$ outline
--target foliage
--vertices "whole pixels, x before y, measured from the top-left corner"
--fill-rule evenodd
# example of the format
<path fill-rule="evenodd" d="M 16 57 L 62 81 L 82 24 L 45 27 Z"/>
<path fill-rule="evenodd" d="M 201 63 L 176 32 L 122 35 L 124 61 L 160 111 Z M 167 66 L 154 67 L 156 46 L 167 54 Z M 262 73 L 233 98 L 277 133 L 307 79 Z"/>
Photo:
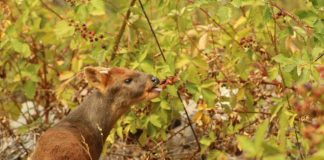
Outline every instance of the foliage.
<path fill-rule="evenodd" d="M 324 105 L 323 88 L 324 69 L 323 62 L 324 42 L 324 5 L 322 0 L 272 1 L 251 0 L 185 1 L 160 0 L 156 1 L 142 1 L 165 57 L 164 61 L 138 1 L 131 7 L 125 30 L 120 29 L 130 4 L 128 0 L 65 0 L 12 0 L 0 2 L 0 107 L 1 125 L 9 135 L 21 136 L 30 133 L 38 133 L 47 128 L 67 113 L 69 109 L 76 107 L 85 93 L 83 80 L 78 78 L 78 74 L 86 65 L 118 66 L 139 70 L 156 75 L 161 79 L 175 75 L 179 80 L 173 85 L 169 85 L 158 99 L 135 107 L 117 123 L 107 140 L 108 144 L 114 143 L 117 139 L 126 140 L 130 135 L 139 134 L 136 144 L 146 151 L 148 157 L 171 157 L 169 153 L 159 152 L 166 149 L 166 141 L 171 140 L 168 127 L 174 120 L 179 118 L 183 109 L 177 93 L 179 92 L 184 101 L 194 100 L 197 104 L 197 111 L 191 118 L 195 126 L 202 150 L 195 157 L 204 156 L 210 159 L 239 156 L 247 158 L 266 159 L 323 159 L 324 145 Z M 7 125 L 19 120 L 23 117 L 23 125 L 16 127 Z M 19 144 L 27 153 L 31 148 L 23 147 L 24 143 Z M 198 144 L 190 143 L 197 148 Z M 116 43 L 120 34 L 120 42 Z M 111 58 L 116 50 L 115 58 Z"/>

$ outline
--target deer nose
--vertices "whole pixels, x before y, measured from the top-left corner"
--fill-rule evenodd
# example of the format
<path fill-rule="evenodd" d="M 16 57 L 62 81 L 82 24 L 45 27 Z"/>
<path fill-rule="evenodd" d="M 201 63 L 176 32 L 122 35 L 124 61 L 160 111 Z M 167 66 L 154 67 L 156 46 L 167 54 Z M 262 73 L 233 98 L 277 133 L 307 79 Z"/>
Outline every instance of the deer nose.
<path fill-rule="evenodd" d="M 158 78 L 154 76 L 151 77 L 151 81 L 152 81 L 154 85 L 158 85 L 160 82 Z"/>

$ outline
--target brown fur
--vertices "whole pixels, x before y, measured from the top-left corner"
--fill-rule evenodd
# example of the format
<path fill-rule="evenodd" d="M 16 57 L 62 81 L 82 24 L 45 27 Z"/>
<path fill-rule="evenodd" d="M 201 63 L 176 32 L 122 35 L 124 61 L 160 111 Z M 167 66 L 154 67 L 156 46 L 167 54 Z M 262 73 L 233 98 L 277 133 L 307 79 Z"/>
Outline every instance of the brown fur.
<path fill-rule="evenodd" d="M 93 86 L 98 89 L 98 91 L 89 96 L 86 100 L 59 123 L 42 134 L 37 143 L 36 148 L 30 159 L 37 160 L 94 160 L 99 159 L 104 142 L 113 126 L 120 116 L 128 110 L 130 105 L 157 97 L 160 93 L 150 90 L 157 84 L 152 82 L 152 76 L 143 73 L 120 68 L 111 68 L 113 69 L 89 67 L 85 69 L 85 76 L 87 81 Z M 125 79 L 133 78 L 131 83 L 125 83 Z"/>

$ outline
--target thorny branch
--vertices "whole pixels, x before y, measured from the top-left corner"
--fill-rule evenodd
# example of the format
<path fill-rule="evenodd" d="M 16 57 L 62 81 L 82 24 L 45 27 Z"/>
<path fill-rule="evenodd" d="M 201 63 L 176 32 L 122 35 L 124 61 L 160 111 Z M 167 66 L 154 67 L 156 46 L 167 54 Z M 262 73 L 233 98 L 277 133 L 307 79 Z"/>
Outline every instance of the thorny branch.
<path fill-rule="evenodd" d="M 288 16 L 288 12 L 284 11 L 284 9 L 278 7 L 275 3 L 270 0 L 269 1 L 270 5 L 272 6 L 271 11 L 272 9 L 272 15 L 275 26 L 274 24 L 274 32 L 272 38 L 272 43 L 274 44 L 275 48 L 276 55 L 277 54 L 279 54 L 279 52 L 277 48 L 277 34 L 276 36 L 277 21 L 274 15 L 274 11 L 273 7 L 274 7 L 280 10 L 285 12 Z M 298 132 L 297 128 L 295 121 L 293 124 L 296 140 L 297 144 L 296 144 L 299 150 L 300 157 L 301 159 L 305 159 L 305 158 L 302 151 L 301 145 L 298 138 L 298 134 L 299 130 Z M 283 86 L 284 88 L 288 88 L 286 81 L 284 78 L 283 74 L 280 63 L 279 65 L 279 72 L 280 76 L 282 79 Z M 292 107 L 290 104 L 289 99 L 287 94 L 286 97 L 289 109 L 293 108 Z M 269 33 L 270 35 L 272 34 L 270 33 Z"/>
<path fill-rule="evenodd" d="M 197 151 L 196 152 L 193 156 L 200 152 L 201 151 L 201 147 L 197 136 L 195 131 L 192 125 L 192 123 L 188 113 L 186 109 L 180 94 L 178 90 L 177 93 L 178 97 L 181 102 L 183 106 L 184 111 L 185 111 L 188 122 L 189 125 L 193 133 L 196 143 L 198 147 Z M 162 50 L 159 42 L 155 33 L 155 31 L 154 31 L 150 21 L 146 13 L 142 3 L 141 0 L 139 0 L 140 5 L 143 13 L 144 14 L 149 25 L 152 33 L 159 49 L 163 58 L 164 62 L 166 62 L 166 59 Z"/>
<path fill-rule="evenodd" d="M 289 17 L 295 22 L 296 22 L 297 25 L 305 30 L 308 34 L 312 34 L 312 30 L 313 32 L 312 28 L 311 28 L 302 21 L 297 17 L 289 12 L 283 8 L 281 7 L 277 4 L 271 0 L 269 0 L 269 4 L 273 7 L 276 8 L 282 12 Z"/>
<path fill-rule="evenodd" d="M 313 61 L 315 62 L 319 60 L 320 58 L 324 56 L 324 53 L 322 53 Z"/>
<path fill-rule="evenodd" d="M 141 0 L 139 0 L 140 5 L 143 13 L 149 25 L 151 31 L 157 44 L 159 50 L 161 55 L 162 55 L 163 60 L 164 60 L 165 63 L 166 61 L 166 59 L 162 50 L 159 42 L 154 30 L 153 29 L 152 25 L 146 13 L 142 3 Z"/>

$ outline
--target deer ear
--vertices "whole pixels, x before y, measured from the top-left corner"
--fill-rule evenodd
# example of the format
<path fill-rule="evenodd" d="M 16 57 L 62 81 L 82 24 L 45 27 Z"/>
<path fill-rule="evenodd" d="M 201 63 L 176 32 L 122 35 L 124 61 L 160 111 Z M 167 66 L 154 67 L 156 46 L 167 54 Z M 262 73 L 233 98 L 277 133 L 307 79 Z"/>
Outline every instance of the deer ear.
<path fill-rule="evenodd" d="M 84 70 L 84 72 L 85 80 L 92 86 L 98 89 L 103 93 L 105 89 L 107 82 L 108 78 L 109 70 L 108 68 L 96 67 L 86 67 Z"/>

